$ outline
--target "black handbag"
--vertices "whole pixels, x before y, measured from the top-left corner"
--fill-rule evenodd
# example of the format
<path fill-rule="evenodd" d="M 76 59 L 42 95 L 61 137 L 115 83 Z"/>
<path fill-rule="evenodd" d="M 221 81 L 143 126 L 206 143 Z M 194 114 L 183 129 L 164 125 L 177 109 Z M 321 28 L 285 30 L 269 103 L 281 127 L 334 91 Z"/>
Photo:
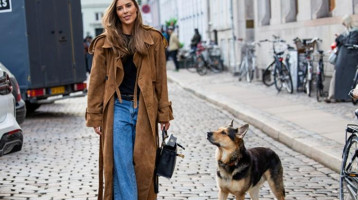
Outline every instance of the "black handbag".
<path fill-rule="evenodd" d="M 172 135 L 171 134 L 167 142 L 164 141 L 168 138 L 167 132 L 164 129 L 162 132 L 162 141 L 161 145 L 157 150 L 156 164 L 156 168 L 155 172 L 156 176 L 161 176 L 169 179 L 172 177 L 175 167 L 176 161 L 176 157 L 179 156 L 183 158 L 184 158 L 184 154 L 178 154 L 177 152 L 177 148 L 178 146 L 185 150 L 185 148 L 176 142 L 177 138 Z M 156 180 L 155 189 L 156 193 L 158 193 L 158 180 Z"/>

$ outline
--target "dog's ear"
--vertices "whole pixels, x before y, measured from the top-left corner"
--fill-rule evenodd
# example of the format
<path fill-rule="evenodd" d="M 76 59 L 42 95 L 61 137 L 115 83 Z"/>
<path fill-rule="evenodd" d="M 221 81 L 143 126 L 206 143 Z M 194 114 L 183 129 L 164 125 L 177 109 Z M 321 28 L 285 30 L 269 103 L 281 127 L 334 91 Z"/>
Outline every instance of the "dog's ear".
<path fill-rule="evenodd" d="M 233 124 L 234 118 L 229 125 L 229 127 L 233 127 Z"/>
<path fill-rule="evenodd" d="M 244 125 L 238 128 L 238 130 L 237 134 L 239 138 L 243 138 L 247 132 L 249 127 L 249 125 L 247 124 Z"/>

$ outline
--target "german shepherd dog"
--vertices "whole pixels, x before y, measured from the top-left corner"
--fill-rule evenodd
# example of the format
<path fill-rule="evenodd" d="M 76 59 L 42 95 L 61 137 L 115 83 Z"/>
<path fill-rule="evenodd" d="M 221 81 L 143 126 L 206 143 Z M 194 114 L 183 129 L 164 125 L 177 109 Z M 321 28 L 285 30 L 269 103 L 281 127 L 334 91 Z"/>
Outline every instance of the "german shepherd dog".
<path fill-rule="evenodd" d="M 273 193 L 278 200 L 284 200 L 285 196 L 285 191 L 283 181 L 283 168 L 280 160 L 277 154 L 270 149 L 262 147 L 247 149 L 245 147 L 243 139 L 248 130 L 249 125 L 246 124 L 238 128 L 233 128 L 233 120 L 228 127 L 220 128 L 216 131 L 210 132 L 207 133 L 207 139 L 213 144 L 217 146 L 216 154 L 217 164 L 217 176 L 216 178 L 219 189 L 219 200 L 226 200 L 230 192 L 231 193 L 236 196 L 236 200 L 244 200 L 246 192 L 249 192 L 251 199 L 255 200 L 259 200 L 259 190 L 262 184 L 267 181 Z"/>

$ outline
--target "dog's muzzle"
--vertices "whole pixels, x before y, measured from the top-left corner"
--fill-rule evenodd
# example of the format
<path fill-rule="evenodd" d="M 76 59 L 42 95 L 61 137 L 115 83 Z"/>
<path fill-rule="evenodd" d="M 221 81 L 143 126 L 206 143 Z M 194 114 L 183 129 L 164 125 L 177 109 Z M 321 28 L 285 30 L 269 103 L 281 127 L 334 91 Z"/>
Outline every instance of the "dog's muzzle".
<path fill-rule="evenodd" d="M 216 143 L 213 139 L 213 137 L 212 137 L 214 133 L 212 132 L 207 132 L 207 140 L 214 145 L 217 145 L 215 146 L 220 147 L 220 144 Z"/>
<path fill-rule="evenodd" d="M 213 134 L 213 132 L 207 132 L 207 139 L 210 140 Z"/>

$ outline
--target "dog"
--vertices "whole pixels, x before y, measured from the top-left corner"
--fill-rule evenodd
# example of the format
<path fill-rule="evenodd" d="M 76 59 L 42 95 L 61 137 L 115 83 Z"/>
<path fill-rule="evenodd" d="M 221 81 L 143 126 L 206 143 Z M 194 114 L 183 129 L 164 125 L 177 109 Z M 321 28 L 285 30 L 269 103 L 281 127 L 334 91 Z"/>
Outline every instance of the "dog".
<path fill-rule="evenodd" d="M 217 146 L 216 154 L 217 164 L 217 174 L 216 178 L 219 189 L 219 200 L 226 200 L 229 194 L 230 193 L 236 196 L 236 200 L 244 200 L 246 192 L 248 192 L 252 200 L 259 200 L 259 190 L 262 184 L 267 181 L 273 193 L 278 200 L 285 200 L 285 191 L 283 181 L 283 168 L 279 157 L 275 152 L 268 148 L 260 147 L 246 149 L 244 143 L 243 139 L 248 130 L 249 125 L 247 124 L 237 128 L 233 128 L 233 120 L 230 125 L 219 129 L 215 131 L 207 133 L 207 138 L 212 144 Z"/>

